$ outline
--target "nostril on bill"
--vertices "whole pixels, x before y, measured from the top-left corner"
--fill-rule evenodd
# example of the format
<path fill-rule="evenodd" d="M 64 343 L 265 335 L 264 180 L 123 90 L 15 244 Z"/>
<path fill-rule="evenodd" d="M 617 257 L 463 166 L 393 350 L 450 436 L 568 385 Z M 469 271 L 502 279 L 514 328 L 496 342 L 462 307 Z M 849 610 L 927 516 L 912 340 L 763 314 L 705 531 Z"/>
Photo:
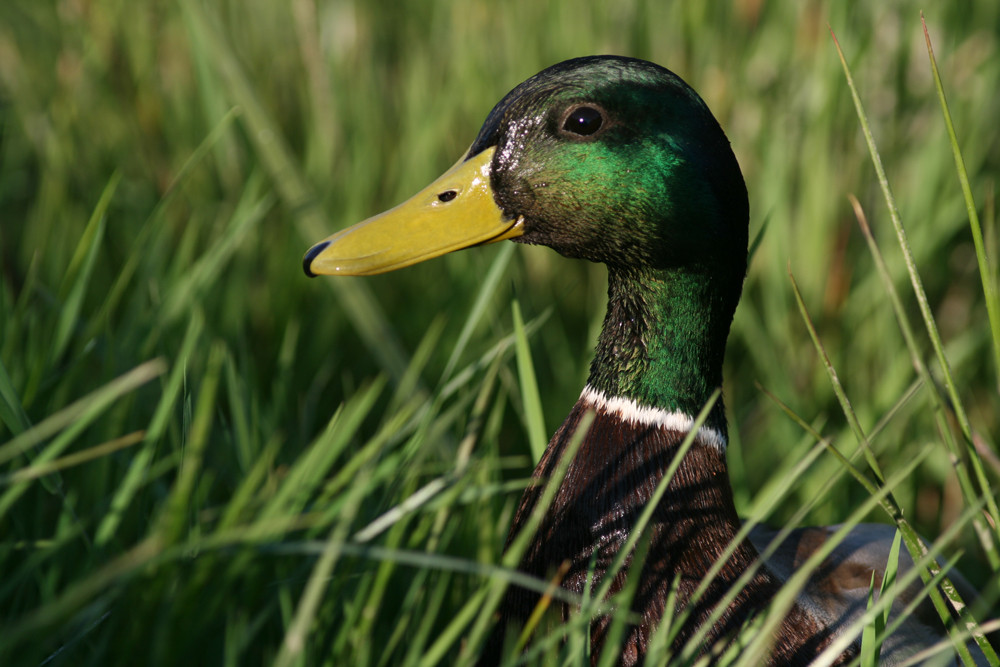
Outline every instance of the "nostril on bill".
<path fill-rule="evenodd" d="M 305 274 L 309 277 L 316 277 L 317 274 L 313 273 L 311 269 L 311 263 L 320 253 L 328 247 L 330 243 L 328 241 L 317 244 L 308 250 L 303 259 L 303 267 Z"/>
<path fill-rule="evenodd" d="M 456 190 L 446 190 L 438 195 L 439 202 L 446 203 L 452 201 L 458 194 Z"/>

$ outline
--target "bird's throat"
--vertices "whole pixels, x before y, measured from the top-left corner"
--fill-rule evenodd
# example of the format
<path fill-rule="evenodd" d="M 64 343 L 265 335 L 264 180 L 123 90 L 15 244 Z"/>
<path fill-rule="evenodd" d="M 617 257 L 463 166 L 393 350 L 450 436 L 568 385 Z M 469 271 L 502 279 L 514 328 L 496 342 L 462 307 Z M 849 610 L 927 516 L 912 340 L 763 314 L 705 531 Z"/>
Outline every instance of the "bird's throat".
<path fill-rule="evenodd" d="M 605 396 L 631 400 L 640 406 L 693 416 L 698 414 L 714 391 L 721 386 L 725 344 L 739 292 L 739 281 L 732 296 L 733 286 L 714 276 L 712 271 L 699 272 L 689 269 L 634 270 L 611 266 L 609 270 L 609 300 L 607 313 L 592 364 L 588 385 Z M 705 423 L 725 437 L 725 417 L 720 400 Z"/>

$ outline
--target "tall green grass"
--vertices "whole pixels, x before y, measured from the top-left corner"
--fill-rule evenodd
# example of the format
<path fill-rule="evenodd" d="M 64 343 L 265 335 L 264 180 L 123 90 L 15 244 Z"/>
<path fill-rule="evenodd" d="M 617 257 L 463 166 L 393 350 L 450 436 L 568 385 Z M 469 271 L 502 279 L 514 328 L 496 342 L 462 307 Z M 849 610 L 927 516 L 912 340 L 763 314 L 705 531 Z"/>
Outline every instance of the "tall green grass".
<path fill-rule="evenodd" d="M 400 201 L 447 167 L 467 147 L 491 106 L 514 85 L 552 62 L 592 52 L 648 58 L 673 69 L 699 90 L 726 129 L 748 180 L 755 250 L 729 347 L 724 397 L 730 421 L 730 468 L 741 513 L 780 526 L 890 519 L 886 506 L 925 538 L 947 537 L 941 551 L 984 593 L 974 618 L 990 618 L 999 596 L 995 499 L 999 398 L 995 190 L 1000 161 L 1000 6 L 987 1 L 939 8 L 926 16 L 937 64 L 932 69 L 915 3 L 549 3 L 288 1 L 144 3 L 18 0 L 0 3 L 0 634 L 0 662 L 7 664 L 449 664 L 473 659 L 489 629 L 490 609 L 511 581 L 547 591 L 547 582 L 526 581 L 502 555 L 507 526 L 542 439 L 556 428 L 582 388 L 604 306 L 604 269 L 563 259 L 548 249 L 506 245 L 466 251 L 373 279 L 305 279 L 301 253 L 322 236 Z M 529 655 L 534 662 L 576 660 L 586 652 L 586 613 L 569 627 L 544 626 Z M 882 171 L 876 171 L 828 24 L 837 33 Z M 815 347 L 788 275 L 790 268 L 822 352 Z M 768 649 L 749 632 L 744 665 Z M 581 602 L 586 612 L 607 608 L 597 589 Z M 664 652 L 674 624 L 665 623 L 654 645 Z"/>

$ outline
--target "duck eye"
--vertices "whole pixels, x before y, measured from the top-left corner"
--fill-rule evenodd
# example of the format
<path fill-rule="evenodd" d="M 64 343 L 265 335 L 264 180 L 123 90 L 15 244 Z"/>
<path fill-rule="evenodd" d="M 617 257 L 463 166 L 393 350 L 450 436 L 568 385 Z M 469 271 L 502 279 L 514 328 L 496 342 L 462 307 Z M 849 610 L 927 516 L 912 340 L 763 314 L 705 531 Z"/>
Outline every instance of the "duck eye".
<path fill-rule="evenodd" d="M 589 106 L 581 106 L 572 110 L 567 116 L 563 126 L 563 130 L 581 136 L 589 136 L 595 134 L 603 126 L 603 115 L 600 110 Z"/>

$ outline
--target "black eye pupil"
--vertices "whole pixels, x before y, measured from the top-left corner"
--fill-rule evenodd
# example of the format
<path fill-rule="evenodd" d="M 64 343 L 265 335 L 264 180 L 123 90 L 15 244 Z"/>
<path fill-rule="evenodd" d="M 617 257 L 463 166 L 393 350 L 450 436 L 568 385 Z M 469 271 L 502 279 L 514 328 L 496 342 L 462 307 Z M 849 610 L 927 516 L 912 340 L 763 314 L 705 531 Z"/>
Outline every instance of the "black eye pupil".
<path fill-rule="evenodd" d="M 603 123 L 603 118 L 600 111 L 592 107 L 583 106 L 573 110 L 568 116 L 564 124 L 563 129 L 578 135 L 585 136 L 593 135 L 600 129 Z"/>

